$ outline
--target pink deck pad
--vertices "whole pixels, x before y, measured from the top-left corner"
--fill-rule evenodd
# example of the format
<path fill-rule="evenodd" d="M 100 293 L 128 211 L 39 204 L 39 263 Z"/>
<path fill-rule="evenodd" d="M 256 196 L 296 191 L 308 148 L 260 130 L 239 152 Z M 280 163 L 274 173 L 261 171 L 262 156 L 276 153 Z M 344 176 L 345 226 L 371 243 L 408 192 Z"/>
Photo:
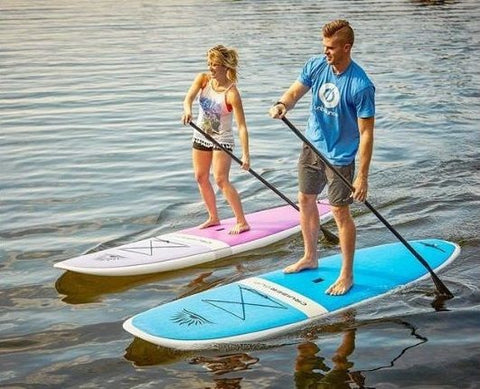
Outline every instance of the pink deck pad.
<path fill-rule="evenodd" d="M 236 235 L 229 234 L 230 229 L 236 224 L 236 218 L 230 218 L 222 221 L 220 225 L 202 229 L 197 228 L 199 227 L 190 228 L 180 231 L 182 233 L 209 238 L 222 241 L 231 246 L 239 245 L 281 232 L 299 225 L 299 213 L 295 208 L 290 205 L 287 205 L 264 210 L 246 215 L 247 220 L 251 228 L 249 231 Z M 331 212 L 328 202 L 319 202 L 318 207 L 321 219 Z"/>

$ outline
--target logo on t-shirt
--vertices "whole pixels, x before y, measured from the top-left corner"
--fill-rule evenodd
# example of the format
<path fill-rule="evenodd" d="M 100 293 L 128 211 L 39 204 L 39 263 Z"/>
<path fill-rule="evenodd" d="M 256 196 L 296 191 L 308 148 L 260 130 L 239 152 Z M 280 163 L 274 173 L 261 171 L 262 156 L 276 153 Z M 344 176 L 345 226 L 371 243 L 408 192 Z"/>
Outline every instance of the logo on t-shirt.
<path fill-rule="evenodd" d="M 330 83 L 326 83 L 321 85 L 318 94 L 320 99 L 326 108 L 334 108 L 338 105 L 340 98 L 340 94 L 339 90 L 336 85 Z"/>

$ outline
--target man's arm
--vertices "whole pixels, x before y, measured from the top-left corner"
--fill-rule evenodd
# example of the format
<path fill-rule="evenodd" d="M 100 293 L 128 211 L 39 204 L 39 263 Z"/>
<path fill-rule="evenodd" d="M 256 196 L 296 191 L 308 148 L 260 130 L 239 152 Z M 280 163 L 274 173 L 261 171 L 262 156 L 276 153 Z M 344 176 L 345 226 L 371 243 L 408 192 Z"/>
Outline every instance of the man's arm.
<path fill-rule="evenodd" d="M 271 107 L 269 113 L 272 118 L 282 118 L 289 110 L 293 109 L 296 103 L 307 93 L 310 88 L 306 86 L 297 80 L 290 86 L 288 90 L 284 93 L 279 101 Z"/>
<path fill-rule="evenodd" d="M 368 189 L 368 177 L 370 164 L 373 152 L 374 134 L 374 117 L 368 118 L 359 118 L 358 123 L 360 136 L 359 153 L 359 164 L 358 173 L 353 183 L 355 190 L 353 196 L 355 200 L 362 202 L 366 201 Z"/>

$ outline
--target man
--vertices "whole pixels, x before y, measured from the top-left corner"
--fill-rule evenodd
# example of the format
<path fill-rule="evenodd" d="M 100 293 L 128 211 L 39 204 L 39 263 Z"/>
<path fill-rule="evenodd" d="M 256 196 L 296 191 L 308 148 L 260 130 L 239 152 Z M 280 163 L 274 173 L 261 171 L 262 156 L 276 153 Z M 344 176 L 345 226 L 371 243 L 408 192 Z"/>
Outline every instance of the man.
<path fill-rule="evenodd" d="M 319 215 L 316 202 L 318 196 L 328 184 L 328 196 L 339 233 L 340 247 L 342 255 L 342 265 L 338 279 L 325 292 L 331 295 L 343 295 L 353 286 L 353 264 L 356 236 L 356 229 L 350 210 L 350 204 L 355 200 L 362 202 L 367 198 L 369 165 L 372 157 L 375 107 L 374 95 L 375 87 L 361 67 L 351 59 L 351 51 L 354 41 L 354 32 L 347 20 L 334 20 L 322 28 L 324 56 L 316 56 L 307 61 L 299 77 L 270 110 L 270 117 L 281 118 L 310 90 L 312 91 L 310 114 L 306 130 L 306 137 L 325 158 L 353 184 L 354 192 L 330 169 L 324 163 L 314 151 L 304 144 L 299 160 L 299 194 L 300 220 L 304 244 L 304 255 L 300 260 L 284 269 L 285 274 L 318 267 L 317 244 L 319 229 Z M 354 181 L 355 158 L 359 154 L 358 172 Z"/>

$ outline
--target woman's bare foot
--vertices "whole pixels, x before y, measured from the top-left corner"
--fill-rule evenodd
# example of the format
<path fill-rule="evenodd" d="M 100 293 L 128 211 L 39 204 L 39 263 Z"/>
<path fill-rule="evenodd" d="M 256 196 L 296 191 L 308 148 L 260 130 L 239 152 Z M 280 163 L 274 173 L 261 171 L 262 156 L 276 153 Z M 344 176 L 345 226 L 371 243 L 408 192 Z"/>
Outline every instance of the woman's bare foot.
<path fill-rule="evenodd" d="M 250 226 L 246 223 L 237 223 L 229 232 L 229 234 L 234 234 L 234 235 L 242 233 L 250 230 Z"/>
<path fill-rule="evenodd" d="M 296 273 L 302 271 L 302 270 L 315 269 L 318 267 L 318 259 L 314 259 L 310 260 L 304 257 L 295 263 L 284 268 L 283 272 L 288 274 L 289 273 Z"/>
<path fill-rule="evenodd" d="M 346 294 L 351 288 L 353 285 L 353 279 L 349 277 L 339 277 L 326 291 L 325 293 L 334 296 L 338 296 Z"/>
<path fill-rule="evenodd" d="M 204 229 L 206 228 L 220 225 L 220 221 L 217 219 L 215 219 L 209 218 L 207 221 L 197 227 L 200 229 Z"/>

